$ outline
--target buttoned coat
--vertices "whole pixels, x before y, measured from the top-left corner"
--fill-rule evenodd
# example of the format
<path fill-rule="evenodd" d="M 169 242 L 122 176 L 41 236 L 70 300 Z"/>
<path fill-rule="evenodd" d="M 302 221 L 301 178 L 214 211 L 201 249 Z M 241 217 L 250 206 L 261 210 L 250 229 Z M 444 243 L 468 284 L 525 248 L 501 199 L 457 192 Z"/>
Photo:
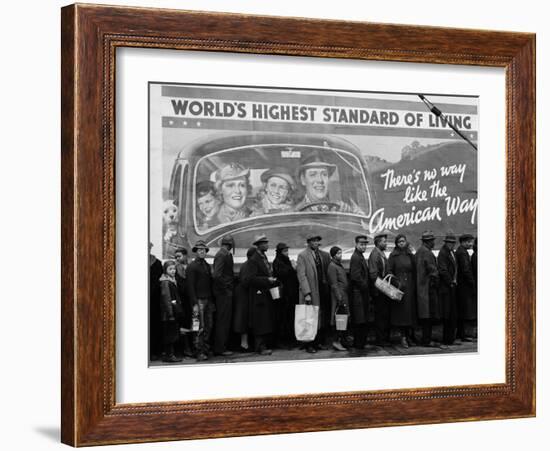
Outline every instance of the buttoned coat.
<path fill-rule="evenodd" d="M 227 296 L 231 296 L 233 291 L 235 278 L 233 266 L 233 256 L 229 250 L 222 246 L 216 254 L 214 258 L 213 271 L 213 289 L 215 294 L 220 293 Z"/>
<path fill-rule="evenodd" d="M 456 251 L 455 254 L 457 265 L 457 300 L 458 318 L 465 320 L 473 320 L 477 319 L 477 305 L 476 286 L 473 269 L 472 260 L 466 248 L 459 246 Z"/>
<path fill-rule="evenodd" d="M 350 259 L 350 285 L 351 295 L 349 301 L 351 319 L 352 323 L 358 325 L 365 324 L 374 319 L 374 313 L 370 301 L 370 290 L 369 271 L 367 262 L 362 253 L 357 250 L 355 250 Z"/>
<path fill-rule="evenodd" d="M 441 319 L 441 309 L 439 304 L 437 291 L 439 279 L 439 275 L 436 258 L 432 251 L 423 244 L 418 249 L 415 255 L 416 278 L 417 296 L 417 308 L 418 318 L 423 319 Z"/>
<path fill-rule="evenodd" d="M 456 314 L 456 280 L 457 272 L 456 259 L 454 256 L 454 252 L 444 245 L 440 250 L 437 257 L 437 262 L 439 274 L 439 300 L 441 307 L 441 317 L 445 319 L 453 318 Z"/>
<path fill-rule="evenodd" d="M 297 268 L 296 268 L 299 285 L 299 303 L 301 304 L 305 303 L 304 296 L 311 293 L 312 304 L 319 306 L 321 305 L 321 299 L 319 289 L 319 283 L 315 260 L 314 251 L 309 248 L 307 248 L 298 255 L 297 260 Z M 329 254 L 321 250 L 319 250 L 321 261 L 325 272 L 322 276 L 324 281 L 327 282 L 326 272 L 331 259 Z"/>
<path fill-rule="evenodd" d="M 327 269 L 328 280 L 331 290 L 331 311 L 330 324 L 335 325 L 335 315 L 338 304 L 344 305 L 348 311 L 349 307 L 349 282 L 348 275 L 341 263 L 332 259 Z"/>
<path fill-rule="evenodd" d="M 246 278 L 249 289 L 249 327 L 254 335 L 265 335 L 273 332 L 274 308 L 274 301 L 270 294 L 269 289 L 277 284 L 269 281 L 271 274 L 271 270 L 258 251 L 250 257 L 247 263 L 247 273 Z"/>

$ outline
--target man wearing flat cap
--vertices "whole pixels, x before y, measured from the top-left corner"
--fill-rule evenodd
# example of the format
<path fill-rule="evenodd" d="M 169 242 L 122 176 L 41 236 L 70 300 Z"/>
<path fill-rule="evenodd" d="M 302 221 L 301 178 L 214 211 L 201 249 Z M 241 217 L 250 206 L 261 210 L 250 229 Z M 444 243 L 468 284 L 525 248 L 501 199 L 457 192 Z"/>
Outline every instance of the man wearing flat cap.
<path fill-rule="evenodd" d="M 263 184 L 259 194 L 258 202 L 253 206 L 251 216 L 256 216 L 266 214 L 280 213 L 281 212 L 293 210 L 293 197 L 296 187 L 294 179 L 288 170 L 282 167 L 277 167 L 269 170 L 262 173 L 260 178 Z"/>
<path fill-rule="evenodd" d="M 215 185 L 216 191 L 221 199 L 222 203 L 217 214 L 217 219 L 220 224 L 228 223 L 243 219 L 249 216 L 250 210 L 246 204 L 248 194 L 250 189 L 249 182 L 250 170 L 237 163 L 231 163 L 224 166 L 217 171 L 215 175 Z"/>
<path fill-rule="evenodd" d="M 470 342 L 474 340 L 467 329 L 475 329 L 477 318 L 477 301 L 475 275 L 470 255 L 468 251 L 473 248 L 474 242 L 474 237 L 470 234 L 462 234 L 459 239 L 459 245 L 455 253 L 458 268 L 457 283 L 457 338 L 464 342 Z"/>
<path fill-rule="evenodd" d="M 330 326 L 330 289 L 328 283 L 327 270 L 331 259 L 329 254 L 319 249 L 322 237 L 314 233 L 307 235 L 307 248 L 298 255 L 296 268 L 299 285 L 299 303 L 319 306 L 319 316 L 317 336 L 313 342 L 309 342 L 305 344 L 307 353 L 315 353 L 319 349 L 328 349 L 327 342 L 327 333 Z"/>
<path fill-rule="evenodd" d="M 273 332 L 274 320 L 274 302 L 268 289 L 278 285 L 277 279 L 273 277 L 271 265 L 269 264 L 266 253 L 269 247 L 268 237 L 264 234 L 259 234 L 254 239 L 253 245 L 256 247 L 256 251 L 250 258 L 247 264 L 250 307 L 249 312 L 249 324 L 251 332 L 254 336 L 255 350 L 261 355 L 270 355 L 272 351 L 269 346 L 269 341 Z"/>
<path fill-rule="evenodd" d="M 205 259 L 209 249 L 204 241 L 200 240 L 191 248 L 197 257 L 188 265 L 187 272 L 187 292 L 189 301 L 194 315 L 198 314 L 200 326 L 194 337 L 196 355 L 197 361 L 207 360 L 210 348 L 209 342 L 213 324 L 213 316 L 215 308 L 213 301 L 211 268 Z"/>
<path fill-rule="evenodd" d="M 446 348 L 454 343 L 455 337 L 457 318 L 456 293 L 457 285 L 457 264 L 454 250 L 457 240 L 454 234 L 448 233 L 444 239 L 444 243 L 439 252 L 437 260 L 439 275 L 439 297 L 441 308 L 443 323 L 443 343 L 442 348 Z"/>
<path fill-rule="evenodd" d="M 341 200 L 331 200 L 329 194 L 329 180 L 336 170 L 336 165 L 326 162 L 319 151 L 315 150 L 302 160 L 298 172 L 298 176 L 300 183 L 304 188 L 305 192 L 304 198 L 295 206 L 295 211 L 304 211 L 325 212 L 334 211 L 347 213 L 364 214 L 357 205 L 350 199 L 351 205 Z"/>
<path fill-rule="evenodd" d="M 432 327 L 434 322 L 438 321 L 441 317 L 441 310 L 438 298 L 438 293 L 439 275 L 436 258 L 433 252 L 435 241 L 435 237 L 432 231 L 424 231 L 421 238 L 422 242 L 415 255 L 416 280 L 417 284 L 417 312 L 420 323 L 422 327 L 422 346 L 436 346 L 436 344 L 432 339 Z"/>
<path fill-rule="evenodd" d="M 216 254 L 214 258 L 213 271 L 213 289 L 216 308 L 214 334 L 214 350 L 215 354 L 226 356 L 232 355 L 232 352 L 227 349 L 227 344 L 229 337 L 231 323 L 232 305 L 234 285 L 234 267 L 233 256 L 231 251 L 234 247 L 234 240 L 231 235 L 227 235 L 222 238 L 220 245 L 220 249 Z"/>
<path fill-rule="evenodd" d="M 376 288 L 375 285 L 377 278 L 383 279 L 387 275 L 388 269 L 388 260 L 385 254 L 387 246 L 387 232 L 381 232 L 374 236 L 374 247 L 369 256 L 368 261 L 369 274 L 371 286 L 371 292 L 373 300 L 376 332 L 378 345 L 387 346 L 390 344 L 390 301 L 385 294 Z"/>

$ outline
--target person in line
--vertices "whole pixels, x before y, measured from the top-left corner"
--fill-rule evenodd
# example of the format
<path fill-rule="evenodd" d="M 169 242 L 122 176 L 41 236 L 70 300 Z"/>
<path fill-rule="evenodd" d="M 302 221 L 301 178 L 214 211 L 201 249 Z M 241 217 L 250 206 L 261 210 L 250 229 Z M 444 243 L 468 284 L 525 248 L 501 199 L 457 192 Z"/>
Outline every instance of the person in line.
<path fill-rule="evenodd" d="M 229 223 L 243 219 L 248 217 L 251 213 L 250 209 L 247 205 L 247 199 L 251 189 L 249 181 L 250 170 L 237 163 L 231 163 L 220 168 L 215 175 L 216 180 L 215 185 L 216 191 L 221 199 L 222 203 L 216 216 L 219 224 Z"/>
<path fill-rule="evenodd" d="M 163 267 L 162 263 L 151 251 L 153 244 L 149 242 L 149 263 L 150 265 L 149 272 L 149 355 L 150 361 L 158 360 L 162 354 L 162 327 L 160 301 L 160 288 L 159 279 L 163 273 Z"/>
<path fill-rule="evenodd" d="M 255 237 L 253 244 L 256 248 L 256 252 L 251 257 L 247 268 L 248 274 L 247 278 L 249 287 L 250 304 L 249 317 L 249 327 L 254 336 L 255 351 L 262 355 L 271 355 L 272 351 L 268 346 L 270 337 L 273 331 L 274 321 L 274 301 L 270 294 L 269 289 L 277 285 L 277 280 L 272 274 L 272 268 L 267 259 L 266 252 L 270 246 L 267 237 L 263 234 Z"/>
<path fill-rule="evenodd" d="M 241 266 L 239 271 L 238 280 L 235 287 L 233 307 L 233 318 L 232 329 L 240 338 L 240 352 L 250 352 L 249 335 L 249 306 L 250 302 L 249 283 L 250 274 L 249 265 L 250 258 L 257 252 L 256 247 L 250 247 L 245 255 L 247 259 Z"/>
<path fill-rule="evenodd" d="M 457 313 L 456 299 L 457 279 L 457 265 L 456 258 L 454 254 L 454 248 L 456 244 L 456 237 L 450 233 L 444 238 L 444 243 L 439 252 L 437 257 L 437 261 L 439 276 L 439 292 L 438 292 L 441 308 L 443 323 L 443 340 L 442 349 L 449 349 L 449 346 L 453 344 L 455 340 Z"/>
<path fill-rule="evenodd" d="M 183 309 L 175 277 L 176 271 L 176 262 L 169 260 L 164 263 L 163 268 L 163 273 L 159 279 L 160 289 L 161 310 L 162 330 L 164 353 L 163 361 L 169 363 L 181 362 L 182 358 L 176 357 L 174 345 L 178 341 L 180 333 L 180 324 L 183 318 Z"/>
<path fill-rule="evenodd" d="M 424 231 L 421 237 L 422 243 L 415 255 L 416 282 L 417 296 L 417 315 L 422 328 L 422 333 L 421 344 L 424 346 L 435 347 L 439 345 L 432 339 L 432 335 L 433 323 L 441 319 L 441 311 L 438 294 L 439 275 L 436 258 L 432 251 L 435 244 L 435 237 L 432 231 Z"/>
<path fill-rule="evenodd" d="M 414 330 L 416 314 L 416 281 L 414 257 L 411 250 L 405 235 L 399 233 L 395 239 L 395 248 L 391 253 L 388 260 L 388 273 L 394 275 L 397 280 L 399 289 L 404 293 L 403 298 L 398 302 L 391 302 L 390 319 L 391 326 L 400 330 L 401 338 L 401 346 L 406 348 L 417 343 L 414 337 Z"/>
<path fill-rule="evenodd" d="M 278 326 L 276 331 L 279 344 L 290 350 L 296 345 L 294 330 L 295 307 L 298 302 L 298 294 L 299 288 L 296 270 L 289 258 L 289 246 L 284 243 L 278 243 L 276 247 L 276 256 L 273 262 L 273 275 L 281 284 L 281 298 L 276 303 L 276 315 Z"/>
<path fill-rule="evenodd" d="M 192 252 L 196 254 L 196 258 L 189 265 L 187 269 L 187 290 L 190 306 L 192 307 L 193 315 L 198 315 L 199 323 L 199 330 L 195 332 L 194 341 L 197 361 L 207 360 L 209 355 L 210 347 L 209 342 L 213 324 L 213 317 L 215 309 L 212 290 L 212 274 L 210 266 L 205 258 L 209 249 L 204 241 L 199 240 L 192 249 Z"/>
<path fill-rule="evenodd" d="M 343 344 L 345 337 L 344 331 L 337 331 L 335 317 L 337 311 L 349 312 L 348 307 L 348 297 L 349 285 L 348 276 L 342 264 L 342 249 L 337 246 L 333 246 L 330 250 L 331 261 L 328 266 L 327 272 L 328 280 L 331 290 L 331 324 L 335 338 L 332 344 L 333 348 L 338 351 L 347 351 Z"/>
<path fill-rule="evenodd" d="M 229 356 L 233 354 L 227 347 L 230 332 L 234 284 L 234 263 L 231 251 L 234 247 L 234 240 L 231 235 L 227 235 L 222 238 L 220 248 L 214 258 L 213 271 L 213 290 L 216 308 L 214 328 L 214 353 L 218 355 Z"/>
<path fill-rule="evenodd" d="M 355 237 L 355 249 L 350 259 L 350 313 L 354 339 L 353 344 L 355 350 L 360 351 L 364 349 L 367 343 L 368 331 L 368 324 L 374 320 L 374 316 L 370 296 L 370 286 L 368 265 L 364 255 L 367 249 L 368 239 L 367 235 L 359 235 Z"/>
<path fill-rule="evenodd" d="M 375 283 L 378 278 L 384 279 L 388 271 L 388 261 L 385 252 L 387 245 L 387 233 L 379 233 L 374 238 L 374 248 L 369 255 L 368 262 L 369 274 L 371 285 L 371 292 L 373 300 L 375 321 L 375 325 L 377 340 L 377 345 L 382 346 L 386 346 L 390 345 L 390 299 L 381 291 L 375 287 Z"/>
<path fill-rule="evenodd" d="M 329 254 L 319 249 L 322 239 L 320 235 L 313 234 L 306 237 L 307 245 L 306 249 L 299 254 L 297 258 L 297 268 L 296 268 L 300 291 L 299 294 L 299 303 L 315 305 L 319 307 L 318 331 L 314 341 L 305 343 L 306 351 L 310 353 L 314 353 L 318 350 L 325 350 L 329 348 L 326 344 L 327 336 L 327 327 L 330 323 L 330 294 L 327 277 L 327 271 L 330 260 Z"/>
<path fill-rule="evenodd" d="M 183 350 L 183 356 L 190 357 L 193 355 L 192 346 L 189 333 L 191 326 L 192 311 L 189 304 L 186 300 L 187 296 L 185 292 L 186 288 L 186 280 L 187 276 L 186 273 L 188 265 L 188 253 L 186 248 L 178 248 L 174 253 L 176 264 L 176 272 L 175 277 L 179 294 L 183 307 L 183 320 L 180 325 L 181 339 Z"/>
<path fill-rule="evenodd" d="M 457 305 L 458 315 L 457 322 L 457 338 L 463 342 L 473 342 L 473 337 L 467 334 L 468 329 L 474 329 L 477 318 L 477 305 L 476 284 L 472 262 L 472 259 L 468 251 L 474 247 L 474 237 L 470 234 L 464 234 L 459 237 L 459 245 L 455 253 L 458 271 L 457 278 Z"/>

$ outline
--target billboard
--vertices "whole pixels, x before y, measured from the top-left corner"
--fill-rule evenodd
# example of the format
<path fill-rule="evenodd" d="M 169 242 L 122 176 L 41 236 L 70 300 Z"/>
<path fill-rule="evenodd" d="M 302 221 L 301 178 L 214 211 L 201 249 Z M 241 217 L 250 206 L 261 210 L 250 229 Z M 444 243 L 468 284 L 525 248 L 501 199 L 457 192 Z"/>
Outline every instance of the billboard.
<path fill-rule="evenodd" d="M 303 248 L 307 235 L 314 233 L 323 236 L 323 248 L 338 245 L 347 251 L 353 249 L 355 235 L 362 234 L 373 236 L 383 231 L 388 233 L 388 243 L 399 233 L 404 233 L 414 245 L 424 230 L 431 230 L 440 238 L 448 232 L 477 234 L 477 175 L 478 97 L 426 94 L 427 103 L 417 94 L 305 90 L 301 89 L 149 83 L 150 111 L 150 239 L 156 249 L 162 249 L 163 258 L 169 258 L 178 247 L 190 249 L 197 240 L 204 240 L 212 248 L 218 247 L 221 237 L 229 233 L 235 238 L 237 259 L 242 258 L 258 233 L 267 233 L 273 248 L 279 241 L 288 244 L 293 255 Z"/>

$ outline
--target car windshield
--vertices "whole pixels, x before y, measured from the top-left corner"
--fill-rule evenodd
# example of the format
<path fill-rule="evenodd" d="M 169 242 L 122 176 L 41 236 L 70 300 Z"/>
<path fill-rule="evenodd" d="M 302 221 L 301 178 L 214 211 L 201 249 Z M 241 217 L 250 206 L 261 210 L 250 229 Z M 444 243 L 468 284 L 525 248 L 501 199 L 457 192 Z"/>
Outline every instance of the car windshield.
<path fill-rule="evenodd" d="M 256 218 L 277 215 L 321 213 L 331 215 L 335 213 L 368 217 L 371 213 L 371 201 L 365 174 L 360 159 L 349 151 L 327 146 L 317 146 L 280 143 L 238 147 L 218 151 L 201 158 L 196 165 L 194 176 L 194 218 L 197 232 L 202 233 L 227 224 L 249 220 Z"/>

